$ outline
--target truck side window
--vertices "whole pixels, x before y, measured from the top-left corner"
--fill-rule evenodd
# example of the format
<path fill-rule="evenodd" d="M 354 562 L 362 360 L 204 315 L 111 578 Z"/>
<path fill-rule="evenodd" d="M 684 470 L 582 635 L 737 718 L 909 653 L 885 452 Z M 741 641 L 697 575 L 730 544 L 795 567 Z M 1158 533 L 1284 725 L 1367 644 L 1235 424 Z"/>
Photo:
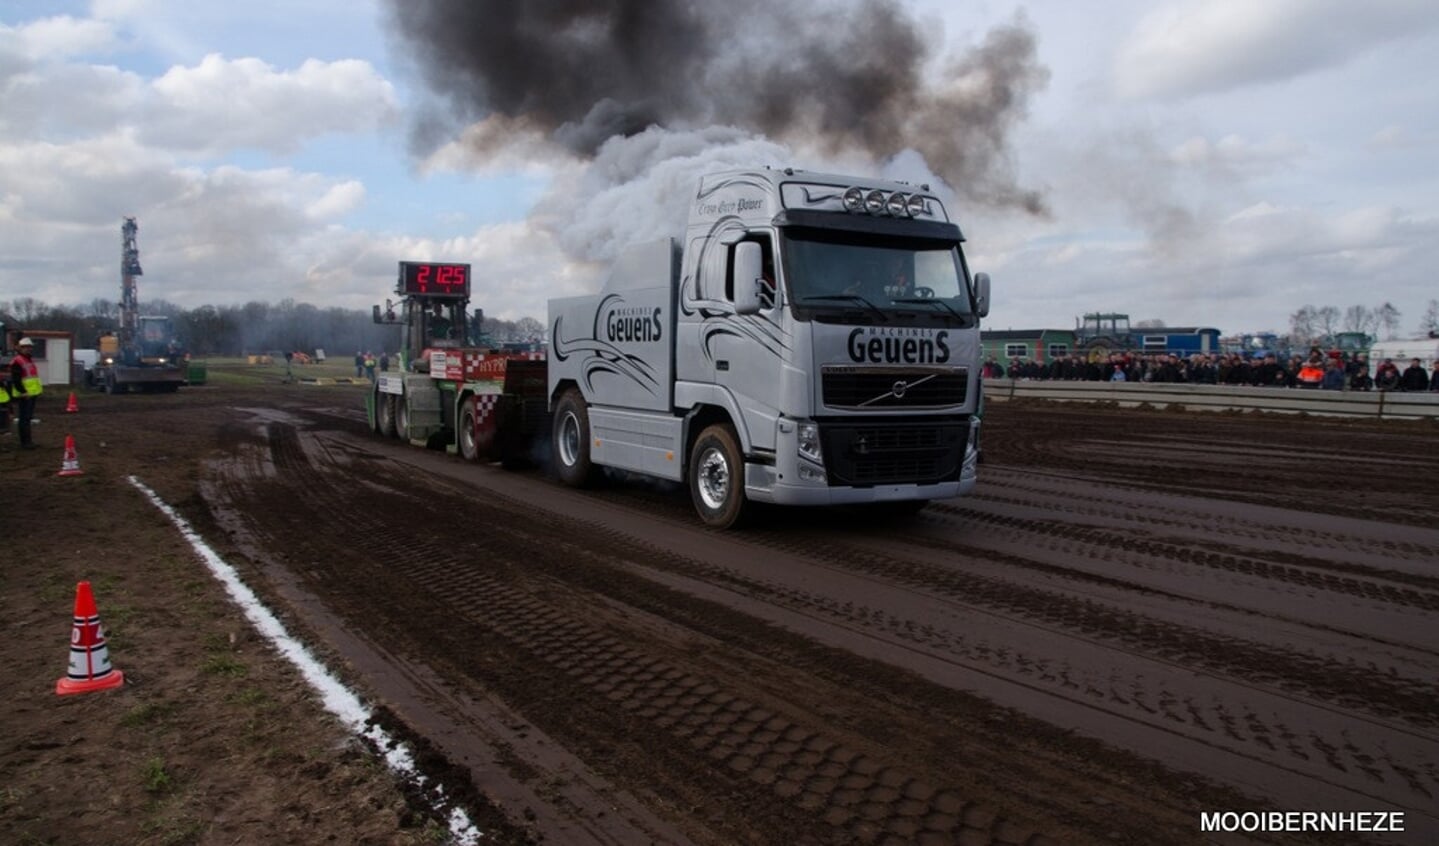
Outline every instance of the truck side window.
<path fill-rule="evenodd" d="M 690 248 L 699 259 L 696 269 L 698 275 L 696 295 L 701 300 L 713 300 L 732 299 L 732 290 L 728 286 L 728 273 L 729 251 L 722 247 L 709 242 L 704 237 L 692 240 Z"/>

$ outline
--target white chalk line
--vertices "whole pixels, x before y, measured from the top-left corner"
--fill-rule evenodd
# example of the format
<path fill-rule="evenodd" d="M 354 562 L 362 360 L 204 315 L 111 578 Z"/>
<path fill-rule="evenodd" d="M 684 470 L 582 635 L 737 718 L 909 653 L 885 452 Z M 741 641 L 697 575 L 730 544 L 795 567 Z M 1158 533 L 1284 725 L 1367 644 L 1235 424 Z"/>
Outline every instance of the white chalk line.
<path fill-rule="evenodd" d="M 442 785 L 429 786 L 427 777 L 420 773 L 408 748 L 390 737 L 385 731 L 371 722 L 372 712 L 299 642 L 288 633 L 282 624 L 241 579 L 235 569 L 223 560 L 179 514 L 134 475 L 126 478 L 171 520 L 250 621 L 301 674 L 322 699 L 325 708 L 337 717 L 351 731 L 369 741 L 376 750 L 380 751 L 391 770 L 417 786 L 447 818 L 452 841 L 459 846 L 475 846 L 482 836 L 465 811 L 457 806 L 444 810 L 447 803 Z"/>

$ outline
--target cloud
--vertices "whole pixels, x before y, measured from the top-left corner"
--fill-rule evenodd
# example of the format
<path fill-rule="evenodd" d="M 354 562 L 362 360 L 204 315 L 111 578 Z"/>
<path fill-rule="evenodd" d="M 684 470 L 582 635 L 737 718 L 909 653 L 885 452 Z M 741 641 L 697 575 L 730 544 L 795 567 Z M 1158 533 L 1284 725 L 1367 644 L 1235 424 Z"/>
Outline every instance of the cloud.
<path fill-rule="evenodd" d="M 1393 0 L 1371 3 L 1354 3 L 1347 0 L 1182 0 L 1157 9 L 1141 20 L 1117 54 L 1115 72 L 1117 92 L 1125 98 L 1181 98 L 1229 90 L 1253 84 L 1275 82 L 1343 64 L 1388 43 L 1439 27 L 1439 7 L 1429 0 Z"/>
<path fill-rule="evenodd" d="M 306 216 L 315 220 L 325 220 L 341 216 L 360 206 L 364 200 L 366 192 L 363 184 L 355 180 L 348 180 L 330 187 L 319 199 L 305 205 Z"/>
<path fill-rule="evenodd" d="M 279 152 L 293 152 L 306 141 L 331 132 L 360 132 L 374 129 L 394 117 L 398 106 L 393 88 L 366 61 L 352 60 L 325 62 L 309 59 L 294 71 L 279 70 L 255 58 L 228 59 L 212 53 L 194 67 L 173 67 L 153 83 L 153 95 L 143 133 L 152 143 L 173 148 L 214 153 L 235 148 L 255 148 Z"/>
<path fill-rule="evenodd" d="M 105 51 L 115 45 L 115 34 L 111 26 L 103 21 L 88 19 L 78 19 L 68 16 L 57 16 L 34 21 L 18 27 L 0 26 L 0 54 L 17 55 L 36 63 L 55 62 L 79 55 Z"/>
<path fill-rule="evenodd" d="M 0 131 L 11 141 L 43 139 L 62 143 L 96 133 L 131 133 L 145 144 L 189 155 L 219 156 L 238 149 L 257 149 L 279 154 L 294 152 L 310 140 L 333 133 L 370 133 L 397 119 L 399 108 L 395 89 L 368 62 L 356 60 L 325 62 L 310 59 L 293 70 L 281 70 L 255 58 L 228 59 L 213 53 L 194 66 L 174 66 L 153 82 L 110 66 L 64 63 L 12 73 L 0 88 Z M 19 54 L 0 46 L 0 68 Z"/>

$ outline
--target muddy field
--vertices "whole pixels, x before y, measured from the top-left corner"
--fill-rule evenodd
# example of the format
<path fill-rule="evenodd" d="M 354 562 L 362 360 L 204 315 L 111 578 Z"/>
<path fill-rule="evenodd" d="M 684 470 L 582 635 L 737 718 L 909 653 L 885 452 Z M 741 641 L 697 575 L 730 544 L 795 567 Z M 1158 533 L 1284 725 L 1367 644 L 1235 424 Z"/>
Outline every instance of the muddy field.
<path fill-rule="evenodd" d="M 41 428 L 42 451 L 0 454 L 10 514 L 25 513 L 35 554 L 4 557 L 5 666 L 19 669 L 18 694 L 4 706 L 2 824 L 35 842 L 245 842 L 261 831 L 273 842 L 434 842 L 445 837 L 441 816 L 352 742 L 227 603 L 162 517 L 125 480 L 132 474 L 174 505 L 308 644 L 375 708 L 387 730 L 412 742 L 427 773 L 494 843 L 955 843 L 1436 842 L 1439 823 L 1439 429 L 1429 425 L 1011 404 L 989 406 L 978 495 L 895 520 L 858 510 L 772 511 L 742 534 L 702 529 L 681 489 L 620 478 L 586 493 L 563 488 L 538 469 L 516 473 L 378 439 L 365 430 L 358 386 L 269 385 L 264 391 L 198 386 L 169 397 L 84 397 L 82 413 L 64 417 L 55 397 Z M 94 580 L 125 690 L 57 699 L 75 580 Z M 1402 834 L 1201 834 L 1204 811 L 1403 811 Z M 75 431 L 86 476 L 58 479 L 61 427 Z M 65 787 L 99 778 L 107 787 L 94 793 Z M 154 760 L 174 777 L 155 791 Z M 213 673 L 218 656 L 244 672 Z"/>

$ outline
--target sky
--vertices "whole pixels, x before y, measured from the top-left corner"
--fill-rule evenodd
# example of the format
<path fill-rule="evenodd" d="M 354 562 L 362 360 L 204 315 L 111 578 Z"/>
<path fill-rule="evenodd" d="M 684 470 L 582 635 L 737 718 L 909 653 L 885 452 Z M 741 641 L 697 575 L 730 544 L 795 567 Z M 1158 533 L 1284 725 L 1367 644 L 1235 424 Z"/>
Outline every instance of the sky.
<path fill-rule="evenodd" d="M 1006 2 L 955 0 L 735 0 L 717 5 L 668 0 L 521 3 L 508 0 L 191 0 L 7 0 L 0 8 L 0 304 L 28 296 L 54 306 L 119 300 L 120 223 L 130 215 L 139 223 L 141 305 L 158 298 L 185 308 L 283 301 L 365 310 L 392 295 L 399 260 L 457 261 L 473 265 L 473 305 L 500 319 L 544 318 L 546 299 L 599 290 L 608 263 L 625 243 L 679 234 L 696 175 L 728 167 L 789 167 L 932 184 L 965 234 L 968 263 L 994 280 L 990 329 L 1071 328 L 1084 312 L 1114 311 L 1172 326 L 1215 326 L 1224 333 L 1285 331 L 1299 307 L 1396 306 L 1410 335 L 1439 289 L 1439 5 L 1429 0 L 1139 0 Z"/>

